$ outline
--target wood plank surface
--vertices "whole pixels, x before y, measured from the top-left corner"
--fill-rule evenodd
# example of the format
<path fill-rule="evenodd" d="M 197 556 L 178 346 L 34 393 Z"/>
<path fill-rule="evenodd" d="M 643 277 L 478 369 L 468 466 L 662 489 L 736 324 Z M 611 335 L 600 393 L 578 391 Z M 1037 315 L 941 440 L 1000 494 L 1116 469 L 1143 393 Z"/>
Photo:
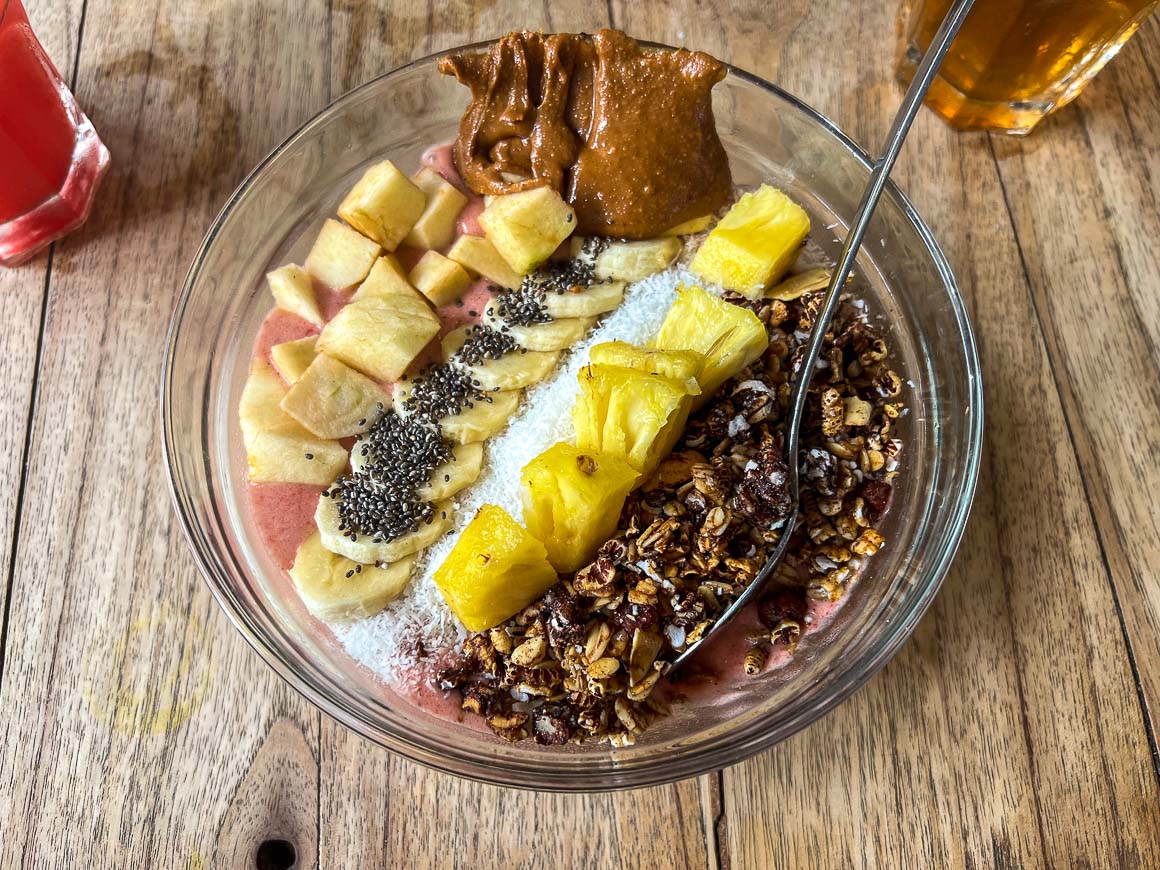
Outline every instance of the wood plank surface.
<path fill-rule="evenodd" d="M 732 866 L 1160 866 L 1160 789 L 1147 709 L 1156 715 L 1160 678 L 1160 580 L 1157 576 L 1160 385 L 1157 373 L 1160 139 L 1160 22 L 1151 21 L 1085 95 L 1027 140 L 954 133 L 929 114 L 920 116 L 895 175 L 941 240 L 967 298 L 982 353 L 988 420 L 983 473 L 968 534 L 944 590 L 910 642 L 876 679 L 830 716 L 765 755 L 697 781 L 611 796 L 547 796 L 481 786 L 431 772 L 370 745 L 316 712 L 262 665 L 213 604 L 177 530 L 163 479 L 155 404 L 165 327 L 188 262 L 227 193 L 263 154 L 336 95 L 410 58 L 519 27 L 590 30 L 610 22 L 638 36 L 701 48 L 773 80 L 817 106 L 873 151 L 901 96 L 891 77 L 896 0 L 850 5 L 838 0 L 642 3 L 512 2 L 267 4 L 257 0 L 52 0 L 29 10 L 42 39 L 62 66 L 76 61 L 76 91 L 115 157 L 90 225 L 23 269 L 0 272 L 0 303 L 10 375 L 0 389 L 0 475 L 19 483 L 28 432 L 26 481 L 0 489 L 8 599 L 0 598 L 0 866 L 242 867 L 294 857 L 298 866 Z"/>

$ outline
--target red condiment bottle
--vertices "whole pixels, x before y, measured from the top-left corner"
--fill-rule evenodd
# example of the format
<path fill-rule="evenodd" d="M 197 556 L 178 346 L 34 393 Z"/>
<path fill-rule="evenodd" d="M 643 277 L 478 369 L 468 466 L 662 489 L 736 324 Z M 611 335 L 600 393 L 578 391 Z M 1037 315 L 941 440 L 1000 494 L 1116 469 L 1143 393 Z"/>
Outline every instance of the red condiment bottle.
<path fill-rule="evenodd" d="M 20 0 L 0 0 L 0 265 L 16 265 L 82 224 L 88 215 L 96 188 L 109 163 L 109 154 L 34 35 Z"/>

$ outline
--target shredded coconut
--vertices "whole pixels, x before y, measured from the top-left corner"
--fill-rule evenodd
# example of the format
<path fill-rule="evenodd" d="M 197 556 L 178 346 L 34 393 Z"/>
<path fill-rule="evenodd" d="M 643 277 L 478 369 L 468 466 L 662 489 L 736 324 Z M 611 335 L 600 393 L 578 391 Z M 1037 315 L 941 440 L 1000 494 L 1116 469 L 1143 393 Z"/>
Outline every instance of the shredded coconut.
<path fill-rule="evenodd" d="M 523 518 L 519 479 L 523 466 L 554 442 L 571 440 L 574 435 L 571 410 L 578 392 L 577 379 L 593 345 L 614 339 L 642 345 L 654 337 L 676 297 L 675 290 L 681 283 L 701 283 L 682 267 L 671 268 L 628 287 L 622 304 L 567 354 L 561 366 L 547 379 L 527 391 L 525 399 L 506 430 L 488 442 L 482 475 L 472 486 L 458 493 L 453 502 L 456 512 L 452 529 L 421 556 L 417 571 L 406 593 L 377 615 L 352 623 L 331 625 L 336 636 L 351 656 L 393 685 L 405 685 L 416 680 L 417 644 L 432 654 L 467 636 L 435 586 L 433 576 L 455 545 L 463 529 L 485 503 L 500 506 L 519 522 Z"/>

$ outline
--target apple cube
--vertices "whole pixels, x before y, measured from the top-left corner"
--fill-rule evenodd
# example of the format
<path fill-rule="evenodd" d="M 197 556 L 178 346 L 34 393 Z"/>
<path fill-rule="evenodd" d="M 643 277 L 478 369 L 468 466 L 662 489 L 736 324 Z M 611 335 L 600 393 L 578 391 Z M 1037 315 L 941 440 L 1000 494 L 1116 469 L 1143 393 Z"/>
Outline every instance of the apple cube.
<path fill-rule="evenodd" d="M 460 298 L 471 283 L 471 277 L 461 265 L 435 251 L 427 251 L 416 264 L 409 275 L 410 283 L 422 293 L 432 305 L 437 307 L 449 304 Z"/>
<path fill-rule="evenodd" d="M 446 256 L 461 265 L 471 274 L 481 276 L 501 287 L 512 289 L 520 287 L 522 277 L 507 262 L 488 239 L 479 236 L 463 235 L 455 241 Z"/>
<path fill-rule="evenodd" d="M 572 232 L 576 225 L 575 212 L 554 189 L 547 186 L 496 197 L 481 214 L 479 220 L 486 236 L 516 272 L 525 274 L 547 259 Z"/>
<path fill-rule="evenodd" d="M 418 248 L 435 249 L 450 244 L 455 234 L 457 218 L 468 202 L 468 197 L 431 168 L 424 167 L 412 177 L 412 181 L 424 192 L 427 198 L 425 208 L 404 240 L 407 245 Z"/>
<path fill-rule="evenodd" d="M 301 339 L 281 343 L 273 346 L 270 351 L 271 361 L 277 371 L 287 383 L 292 384 L 299 379 L 316 357 L 316 336 L 308 336 Z"/>
<path fill-rule="evenodd" d="M 380 296 L 401 295 L 419 298 L 419 294 L 409 282 L 405 269 L 394 254 L 386 254 L 376 260 L 365 280 L 359 286 L 351 299 L 357 300 L 371 296 Z"/>
<path fill-rule="evenodd" d="M 267 281 L 278 308 L 292 313 L 317 326 L 321 326 L 323 322 L 310 275 L 297 265 L 289 264 L 267 274 Z"/>
<path fill-rule="evenodd" d="M 328 219 L 324 224 L 305 262 L 305 271 L 333 289 L 343 289 L 364 281 L 382 250 L 380 245 L 336 220 Z"/>
<path fill-rule="evenodd" d="M 382 412 L 390 403 L 390 396 L 375 382 L 325 353 L 320 353 L 296 382 L 292 385 L 281 403 L 281 408 L 312 433 L 321 437 L 338 439 L 361 433 L 373 426 Z"/>
<path fill-rule="evenodd" d="M 338 214 L 354 228 L 389 251 L 393 251 L 401 243 L 423 212 L 426 204 L 426 194 L 388 160 L 369 167 L 339 206 Z"/>
<path fill-rule="evenodd" d="M 328 486 L 347 464 L 347 451 L 338 441 L 317 438 L 281 409 L 280 404 L 288 391 L 273 369 L 263 359 L 255 358 L 242 393 L 239 410 L 239 421 L 245 447 L 250 481 L 264 483 L 295 483 Z"/>
<path fill-rule="evenodd" d="M 438 333 L 440 328 L 439 318 L 422 299 L 398 295 L 383 297 L 373 296 L 348 303 L 324 328 L 318 339 L 317 350 L 331 355 L 380 382 L 391 382 L 399 379 L 411 363 Z"/>

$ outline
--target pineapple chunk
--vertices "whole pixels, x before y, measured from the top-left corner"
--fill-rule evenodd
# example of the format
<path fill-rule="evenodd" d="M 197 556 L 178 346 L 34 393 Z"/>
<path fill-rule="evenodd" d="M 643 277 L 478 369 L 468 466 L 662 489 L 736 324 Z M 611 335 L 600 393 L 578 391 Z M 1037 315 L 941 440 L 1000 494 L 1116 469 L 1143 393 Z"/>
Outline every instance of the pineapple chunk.
<path fill-rule="evenodd" d="M 303 602 L 311 613 L 323 620 L 345 620 L 373 616 L 400 595 L 409 581 L 414 567 L 415 557 L 406 557 L 382 568 L 372 565 L 362 566 L 356 570 L 357 563 L 326 550 L 322 545 L 319 533 L 315 532 L 300 545 L 289 573 Z"/>
<path fill-rule="evenodd" d="M 296 483 L 326 486 L 346 466 L 346 451 L 338 441 L 318 439 L 281 409 L 280 403 L 288 391 L 278 376 L 263 359 L 255 358 L 240 400 L 239 418 L 246 454 L 250 481 L 266 483 Z"/>
<path fill-rule="evenodd" d="M 708 235 L 691 263 L 691 270 L 707 281 L 716 283 L 754 299 L 760 299 L 768 287 L 783 276 L 793 263 L 810 230 L 810 222 L 807 213 L 784 193 L 768 185 L 762 185 L 757 190 L 744 194 Z"/>
<path fill-rule="evenodd" d="M 410 247 L 431 249 L 442 248 L 451 242 L 455 234 L 457 218 L 468 202 L 469 198 L 430 167 L 424 167 L 412 177 L 413 183 L 423 191 L 427 198 L 424 210 L 404 240 Z"/>
<path fill-rule="evenodd" d="M 593 264 L 595 277 L 601 280 L 614 280 L 634 283 L 667 268 L 678 258 L 684 243 L 677 237 L 664 237 L 649 240 L 628 242 L 613 242 L 597 255 Z M 583 240 L 573 238 L 572 243 L 572 257 L 579 256 Z"/>
<path fill-rule="evenodd" d="M 427 197 L 425 193 L 401 172 L 388 159 L 368 168 L 338 207 L 338 215 L 366 237 L 372 239 L 388 251 L 393 251 L 406 236 L 425 209 Z"/>
<path fill-rule="evenodd" d="M 386 254 L 376 260 L 365 280 L 360 284 L 352 297 L 352 301 L 374 296 L 383 296 L 402 295 L 419 299 L 420 295 L 409 281 L 406 272 L 394 254 Z"/>
<path fill-rule="evenodd" d="M 296 265 L 289 264 L 269 273 L 266 277 L 277 307 L 300 317 L 313 325 L 321 327 L 323 322 L 311 278 L 303 269 Z"/>
<path fill-rule="evenodd" d="M 342 308 L 320 333 L 317 345 L 319 351 L 327 353 L 381 382 L 394 381 L 401 377 L 411 363 L 440 330 L 440 320 L 424 301 L 399 295 L 385 297 L 373 296 L 352 302 Z"/>
<path fill-rule="evenodd" d="M 446 501 L 433 504 L 433 512 L 429 521 L 419 523 L 417 530 L 406 533 L 389 541 L 377 541 L 373 536 L 353 533 L 342 528 L 341 516 L 335 499 L 321 495 L 315 513 L 315 521 L 321 537 L 321 544 L 325 549 L 364 565 L 380 563 L 393 563 L 424 549 L 440 537 L 451 527 L 454 508 Z"/>
<path fill-rule="evenodd" d="M 351 436 L 365 431 L 374 425 L 381 413 L 380 407 L 387 408 L 391 397 L 372 380 L 324 353 L 320 353 L 282 399 L 280 407 L 308 430 L 321 437 L 338 439 Z"/>
<path fill-rule="evenodd" d="M 572 232 L 576 224 L 574 211 L 553 188 L 546 186 L 495 197 L 479 217 L 480 224 L 489 240 L 517 273 L 526 274 L 549 257 Z"/>
<path fill-rule="evenodd" d="M 545 545 L 551 565 L 561 572 L 575 571 L 592 561 L 599 547 L 615 533 L 625 499 L 639 478 L 638 472 L 620 458 L 607 454 L 587 453 L 566 443 L 557 443 L 524 466 L 521 476 L 524 519 L 530 533 Z"/>
<path fill-rule="evenodd" d="M 430 249 L 419 260 L 410 273 L 409 282 L 422 293 L 432 305 L 437 307 L 449 304 L 460 298 L 471 283 L 471 277 L 460 264 Z"/>
<path fill-rule="evenodd" d="M 688 350 L 664 350 L 640 347 L 621 341 L 599 343 L 590 348 L 589 363 L 621 366 L 674 379 L 688 383 L 691 379 L 695 394 L 700 392 L 697 380 L 705 366 L 705 356 L 699 352 Z"/>
<path fill-rule="evenodd" d="M 651 345 L 662 350 L 693 350 L 706 356 L 705 366 L 699 378 L 702 394 L 697 404 L 703 403 L 726 381 L 739 373 L 763 354 L 768 346 L 768 336 L 764 326 L 754 313 L 742 307 L 733 305 L 699 287 L 679 287 L 676 300 Z"/>
<path fill-rule="evenodd" d="M 625 285 L 623 281 L 598 282 L 582 289 L 562 293 L 550 292 L 546 293 L 544 299 L 544 307 L 554 319 L 560 319 L 597 316 L 617 308 L 623 299 Z"/>
<path fill-rule="evenodd" d="M 692 406 L 695 384 L 625 367 L 602 364 L 592 364 L 583 368 L 578 377 L 582 392 L 573 410 L 577 447 L 586 452 L 602 453 L 621 458 L 646 477 L 671 450 L 683 430 Z"/>
<path fill-rule="evenodd" d="M 512 289 L 520 287 L 522 278 L 507 262 L 488 239 L 479 236 L 463 235 L 458 238 L 447 252 L 447 257 L 463 266 L 470 274 L 482 276 L 498 286 Z"/>
<path fill-rule="evenodd" d="M 381 252 L 380 245 L 334 219 L 327 219 L 305 261 L 305 271 L 333 289 L 344 289 L 364 280 Z"/>
<path fill-rule="evenodd" d="M 469 631 L 482 631 L 493 627 L 514 615 L 546 592 L 558 579 L 549 561 L 544 545 L 533 537 L 499 506 L 485 505 L 478 512 L 462 533 L 454 548 L 434 574 L 434 580 L 453 612 Z"/>
<path fill-rule="evenodd" d="M 702 231 L 708 227 L 712 220 L 713 215 L 705 215 L 700 217 L 694 218 L 677 225 L 665 231 L 662 235 L 667 237 L 672 236 L 692 235 Z"/>
<path fill-rule="evenodd" d="M 317 336 L 308 336 L 301 339 L 284 342 L 273 346 L 270 351 L 271 361 L 278 372 L 287 383 L 292 384 L 297 381 L 315 358 L 317 354 L 315 347 Z"/>

